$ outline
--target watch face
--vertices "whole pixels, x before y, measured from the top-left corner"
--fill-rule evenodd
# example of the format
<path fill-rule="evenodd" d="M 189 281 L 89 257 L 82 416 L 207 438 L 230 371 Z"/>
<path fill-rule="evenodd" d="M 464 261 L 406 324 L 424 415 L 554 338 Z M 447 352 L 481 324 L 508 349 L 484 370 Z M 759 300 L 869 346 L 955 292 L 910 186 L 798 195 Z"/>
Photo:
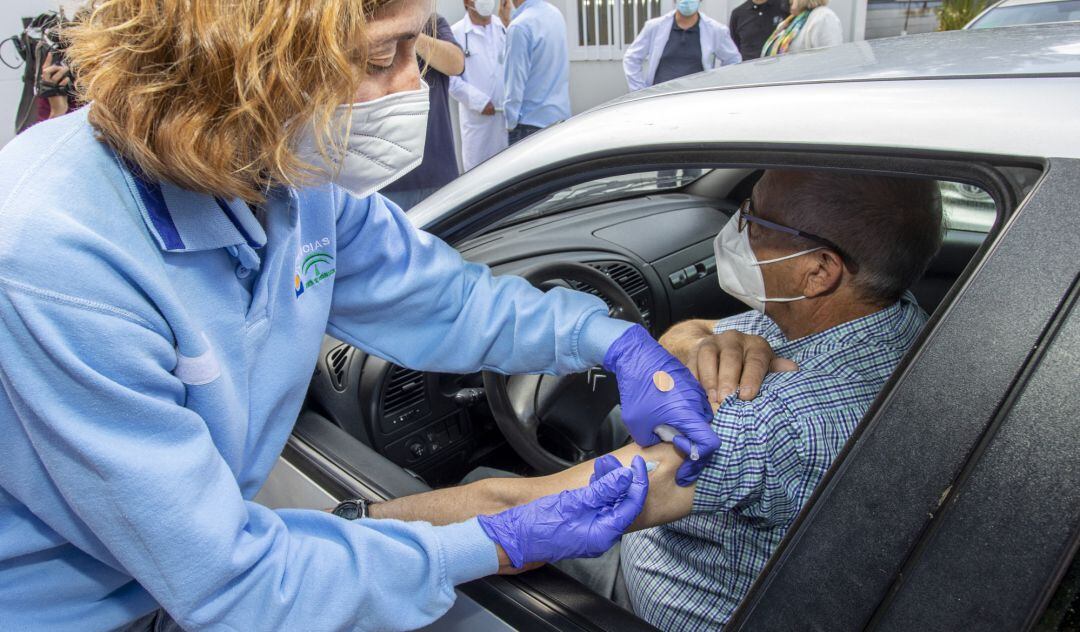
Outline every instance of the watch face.
<path fill-rule="evenodd" d="M 347 520 L 354 520 L 363 517 L 363 507 L 361 503 L 355 500 L 348 500 L 350 501 L 345 501 L 338 505 L 333 512 L 333 514 Z"/>

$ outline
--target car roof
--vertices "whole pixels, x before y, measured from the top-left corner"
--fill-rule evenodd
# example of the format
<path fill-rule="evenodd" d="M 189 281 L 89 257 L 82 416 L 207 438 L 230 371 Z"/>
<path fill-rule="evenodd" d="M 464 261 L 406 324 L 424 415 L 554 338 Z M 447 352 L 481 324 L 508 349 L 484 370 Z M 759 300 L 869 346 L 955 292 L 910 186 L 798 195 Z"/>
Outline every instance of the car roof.
<path fill-rule="evenodd" d="M 1062 23 L 1011 27 L 1007 29 L 941 32 L 862 41 L 830 48 L 811 50 L 792 55 L 760 59 L 693 75 L 632 93 L 598 107 L 603 107 L 672 93 L 800 83 L 855 81 L 1057 75 L 1080 75 L 1080 23 Z"/>
<path fill-rule="evenodd" d="M 1080 24 L 1055 24 L 939 34 L 849 44 L 724 68 L 631 94 L 570 118 L 512 146 L 448 184 L 413 209 L 408 216 L 418 227 L 429 227 L 469 201 L 504 194 L 510 182 L 590 157 L 627 155 L 642 150 L 683 149 L 705 143 L 733 148 L 785 147 L 908 150 L 916 154 L 939 152 L 1033 158 L 1063 157 L 1080 158 L 1080 115 L 1075 106 L 1080 90 Z"/>

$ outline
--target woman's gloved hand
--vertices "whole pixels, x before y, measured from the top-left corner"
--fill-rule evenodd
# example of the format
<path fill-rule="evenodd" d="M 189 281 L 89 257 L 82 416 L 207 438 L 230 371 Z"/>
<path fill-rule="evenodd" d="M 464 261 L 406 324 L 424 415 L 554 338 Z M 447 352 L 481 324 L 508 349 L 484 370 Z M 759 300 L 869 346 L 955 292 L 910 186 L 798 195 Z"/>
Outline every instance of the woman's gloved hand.
<path fill-rule="evenodd" d="M 481 527 L 490 538 L 502 547 L 515 568 L 538 562 L 553 562 L 567 558 L 596 557 L 608 550 L 632 523 L 644 506 L 648 488 L 647 468 L 643 458 L 635 457 L 630 467 L 619 467 L 592 481 L 587 487 L 564 491 L 494 515 L 483 515 L 478 518 Z"/>
<path fill-rule="evenodd" d="M 666 425 L 678 433 L 670 439 L 681 452 L 689 457 L 678 470 L 675 481 L 681 486 L 687 486 L 695 481 L 712 453 L 719 447 L 720 440 L 711 427 L 712 412 L 706 394 L 698 381 L 684 365 L 667 351 L 640 325 L 635 325 L 620 336 L 607 351 L 603 366 L 615 374 L 618 382 L 623 420 L 635 442 L 644 447 L 658 443 L 661 439 L 655 431 L 657 426 Z"/>

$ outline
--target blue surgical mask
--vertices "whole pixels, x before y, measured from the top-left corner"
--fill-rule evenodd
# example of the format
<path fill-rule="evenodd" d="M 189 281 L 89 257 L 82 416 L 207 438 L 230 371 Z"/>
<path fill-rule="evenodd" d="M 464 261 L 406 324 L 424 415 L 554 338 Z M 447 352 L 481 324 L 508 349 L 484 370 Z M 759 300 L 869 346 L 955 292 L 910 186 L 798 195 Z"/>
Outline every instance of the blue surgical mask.
<path fill-rule="evenodd" d="M 700 6 L 700 0 L 678 0 L 676 7 L 679 13 L 685 17 L 689 17 L 695 14 L 698 10 Z"/>

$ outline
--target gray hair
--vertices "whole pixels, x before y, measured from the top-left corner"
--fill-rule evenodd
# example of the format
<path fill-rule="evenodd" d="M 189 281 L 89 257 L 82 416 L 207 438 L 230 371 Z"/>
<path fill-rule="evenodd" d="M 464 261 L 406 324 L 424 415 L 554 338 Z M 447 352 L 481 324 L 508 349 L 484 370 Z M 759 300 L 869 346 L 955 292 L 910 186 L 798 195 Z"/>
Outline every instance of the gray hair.
<path fill-rule="evenodd" d="M 894 302 L 923 275 L 929 263 L 941 247 L 943 232 L 940 192 L 936 181 L 924 179 L 840 173 L 825 171 L 768 171 L 761 181 L 769 201 L 769 211 L 777 221 L 832 241 L 858 264 L 858 272 L 852 276 L 852 286 L 867 300 Z"/>

